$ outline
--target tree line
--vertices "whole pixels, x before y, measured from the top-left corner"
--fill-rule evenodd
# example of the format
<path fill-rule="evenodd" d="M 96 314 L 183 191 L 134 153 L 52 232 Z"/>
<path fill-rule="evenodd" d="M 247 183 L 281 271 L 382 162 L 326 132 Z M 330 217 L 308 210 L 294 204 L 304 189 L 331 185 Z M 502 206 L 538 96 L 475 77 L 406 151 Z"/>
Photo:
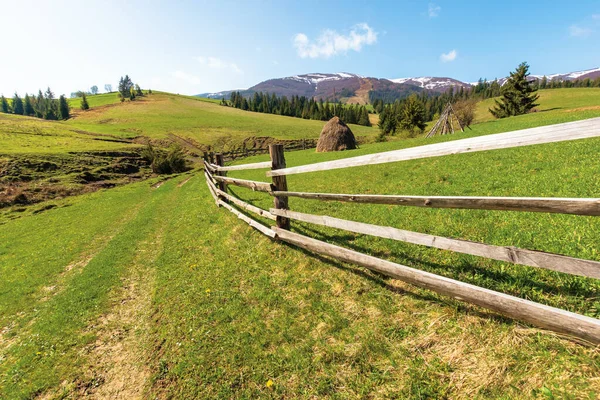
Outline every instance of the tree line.
<path fill-rule="evenodd" d="M 463 127 L 470 125 L 474 118 L 475 103 L 478 99 L 501 96 L 500 100 L 495 100 L 495 106 L 488 111 L 497 118 L 503 118 L 527 113 L 537 106 L 538 95 L 535 93 L 540 86 L 539 82 L 529 80 L 529 65 L 523 61 L 509 77 L 501 88 L 496 80 L 491 83 L 481 80 L 473 88 L 467 89 L 461 88 L 456 91 L 452 88 L 446 92 L 432 96 L 425 92 L 411 95 L 407 98 L 397 100 L 391 104 L 384 104 L 382 100 L 375 100 L 374 109 L 379 112 L 380 139 L 401 129 L 414 133 L 417 130 L 423 131 L 428 121 L 434 120 L 437 115 L 441 114 L 447 104 L 453 104 L 453 108 Z"/>
<path fill-rule="evenodd" d="M 70 116 L 70 108 L 66 97 L 62 94 L 58 99 L 49 87 L 43 94 L 41 90 L 38 91 L 38 96 L 26 94 L 24 98 L 15 93 L 10 104 L 4 96 L 0 96 L 0 112 L 6 113 L 10 113 L 41 118 L 48 120 L 67 120 Z"/>
<path fill-rule="evenodd" d="M 232 92 L 229 101 L 222 99 L 220 105 L 229 106 L 243 110 L 266 113 L 300 118 L 327 121 L 336 115 L 346 123 L 361 125 L 366 126 L 371 126 L 369 119 L 369 112 L 365 106 L 355 105 L 343 105 L 339 103 L 329 103 L 322 100 L 317 101 L 313 98 L 308 98 L 304 96 L 293 96 L 289 99 L 285 96 L 279 97 L 273 93 L 269 94 L 260 92 L 255 92 L 253 96 L 248 98 L 244 97 L 240 92 Z"/>

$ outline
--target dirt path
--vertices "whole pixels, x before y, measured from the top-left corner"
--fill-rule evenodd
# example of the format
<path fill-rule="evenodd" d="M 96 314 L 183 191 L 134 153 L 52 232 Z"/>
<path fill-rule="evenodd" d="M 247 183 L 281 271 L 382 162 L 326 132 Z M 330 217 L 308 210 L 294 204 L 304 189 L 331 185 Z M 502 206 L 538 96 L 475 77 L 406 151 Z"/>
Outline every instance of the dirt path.
<path fill-rule="evenodd" d="M 160 230 L 144 241 L 139 242 L 136 251 L 136 255 L 130 267 L 129 274 L 122 279 L 122 287 L 117 292 L 112 300 L 113 305 L 110 312 L 100 317 L 89 330 L 97 336 L 97 340 L 86 349 L 88 359 L 87 382 L 94 382 L 93 388 L 88 385 L 78 388 L 77 396 L 93 399 L 142 399 L 150 376 L 150 370 L 147 365 L 147 355 L 143 343 L 147 343 L 152 295 L 155 279 L 153 264 L 162 251 L 163 243 L 164 223 Z"/>

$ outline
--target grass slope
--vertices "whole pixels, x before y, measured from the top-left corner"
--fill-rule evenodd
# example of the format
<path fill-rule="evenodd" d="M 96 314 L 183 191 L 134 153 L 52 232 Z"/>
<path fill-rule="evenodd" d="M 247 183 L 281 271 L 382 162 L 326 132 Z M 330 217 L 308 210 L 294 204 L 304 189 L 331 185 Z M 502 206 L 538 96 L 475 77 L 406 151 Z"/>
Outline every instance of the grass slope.
<path fill-rule="evenodd" d="M 317 138 L 323 126 L 323 122 L 259 113 L 255 113 L 222 106 L 215 102 L 204 99 L 163 93 L 157 93 L 135 101 L 122 103 L 107 107 L 101 107 L 85 112 L 79 112 L 67 123 L 80 129 L 130 138 L 142 135 L 157 139 L 162 139 L 175 135 L 193 140 L 201 144 L 212 145 L 218 148 L 228 145 L 237 144 L 246 138 L 256 136 L 267 136 L 283 139 Z M 351 126 L 356 136 L 375 136 L 377 132 L 376 128 Z"/>
<path fill-rule="evenodd" d="M 18 219 L 11 214 L 0 215 L 0 384 L 0 398 L 64 398 L 91 395 L 100 397 L 193 398 L 596 398 L 600 393 L 600 356 L 597 350 L 499 317 L 485 311 L 346 264 L 314 256 L 262 236 L 225 210 L 216 208 L 199 173 L 178 176 L 160 185 L 147 181 L 22 209 Z M 359 193 L 597 197 L 599 139 L 579 141 L 289 176 L 290 190 Z M 495 244 L 519 246 L 600 260 L 597 242 L 600 230 L 599 218 L 490 211 L 417 209 L 388 206 L 315 202 L 290 199 L 292 209 Z M 422 269 L 598 318 L 600 284 L 594 280 L 295 223 L 295 231 Z M 155 95 L 145 102 L 106 105 L 66 123 L 51 123 L 61 134 L 99 127 L 95 132 L 130 138 L 136 125 L 158 138 L 169 134 L 169 122 L 182 133 L 198 120 L 198 130 L 188 134 L 200 140 L 207 126 L 227 124 L 226 112 L 245 113 L 232 117 L 232 128 L 240 137 L 255 128 L 276 130 L 294 122 L 307 133 L 310 121 L 243 112 L 172 95 Z M 479 124 L 466 134 L 372 144 L 350 152 L 317 154 L 310 150 L 285 154 L 289 166 L 315 162 L 593 116 L 598 102 L 583 89 L 574 94 L 559 109 Z M 233 188 L 232 192 L 268 209 L 273 200 L 264 194 Z M 155 119 L 160 101 L 178 110 L 170 122 Z M 265 180 L 264 171 L 239 171 L 231 176 Z M 266 160 L 264 156 L 242 161 Z"/>
<path fill-rule="evenodd" d="M 599 389 L 600 360 L 595 350 L 536 331 L 448 299 L 357 268 L 313 256 L 260 235 L 224 209 L 216 209 L 201 176 L 179 177 L 156 188 L 145 182 L 58 202 L 61 207 L 0 225 L 0 236 L 7 245 L 0 254 L 1 275 L 14 275 L 10 282 L 0 281 L 2 334 L 0 344 L 0 397 L 19 399 L 41 395 L 52 398 L 98 395 L 106 387 L 116 387 L 114 376 L 136 376 L 136 370 L 147 371 L 147 379 L 129 395 L 150 398 L 348 398 L 537 397 L 547 393 L 577 397 L 594 397 Z M 149 312 L 139 311 L 133 320 L 105 328 L 104 319 L 123 303 L 135 308 L 140 299 L 132 295 L 142 279 L 148 279 Z M 135 338 L 128 349 L 114 345 L 114 338 Z M 65 228 L 65 234 L 52 234 L 59 225 Z M 111 355 L 108 360 L 98 361 L 98 353 Z M 119 370 L 119 365 L 134 365 L 133 370 Z M 340 238 L 357 246 L 357 238 Z M 92 239 L 92 248 L 80 245 Z M 123 355 L 135 354 L 133 361 Z"/>

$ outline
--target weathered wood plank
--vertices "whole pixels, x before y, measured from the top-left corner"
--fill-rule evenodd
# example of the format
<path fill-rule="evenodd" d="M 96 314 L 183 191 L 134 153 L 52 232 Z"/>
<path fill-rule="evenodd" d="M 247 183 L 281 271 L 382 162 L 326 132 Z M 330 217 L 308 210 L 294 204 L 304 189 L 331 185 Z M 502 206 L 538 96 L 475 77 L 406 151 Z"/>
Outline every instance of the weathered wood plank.
<path fill-rule="evenodd" d="M 577 275 L 600 279 L 600 262 L 575 258 L 567 256 L 539 251 L 523 249 L 510 246 L 499 246 L 421 233 L 389 227 L 375 225 L 340 219 L 328 216 L 320 216 L 285 210 L 270 209 L 270 213 L 277 215 L 284 216 L 291 219 L 348 231 L 396 240 L 409 243 L 483 257 L 501 261 L 541 268 Z"/>
<path fill-rule="evenodd" d="M 269 161 L 265 161 L 267 162 L 262 162 L 249 164 L 237 165 L 233 166 L 217 167 L 216 170 L 219 171 L 228 171 L 249 170 L 256 169 L 271 168 L 271 162 Z"/>
<path fill-rule="evenodd" d="M 210 179 L 207 173 L 205 171 L 206 182 L 209 189 L 209 191 L 214 199 L 218 207 L 219 205 L 219 200 L 217 195 L 215 191 L 217 189 L 216 188 Z"/>
<path fill-rule="evenodd" d="M 254 213 L 258 215 L 275 221 L 277 217 L 268 211 L 255 206 L 243 201 L 239 199 L 234 196 L 216 189 L 216 193 L 221 196 L 240 207 Z"/>
<path fill-rule="evenodd" d="M 600 117 L 586 120 L 566 123 L 483 136 L 404 149 L 379 153 L 301 166 L 269 171 L 265 174 L 270 177 L 367 165 L 371 165 L 448 155 L 525 146 L 589 138 L 600 137 Z"/>
<path fill-rule="evenodd" d="M 264 182 L 255 181 L 240 179 L 221 176 L 214 175 L 213 178 L 214 180 L 237 186 L 249 188 L 256 191 L 268 192 L 272 192 L 271 184 Z"/>
<path fill-rule="evenodd" d="M 600 344 L 600 320 L 523 299 L 458 281 L 381 259 L 327 243 L 275 227 L 271 227 L 278 239 L 312 252 L 328 256 L 338 260 L 359 265 L 414 285 L 423 288 L 489 309 L 509 317 L 526 322 L 539 327 L 581 338 L 596 344 Z"/>
<path fill-rule="evenodd" d="M 272 230 L 249 217 L 241 213 L 230 205 L 223 201 L 224 200 L 219 200 L 219 204 L 234 214 L 240 219 L 244 221 L 257 230 L 266 235 L 272 238 L 276 238 L 276 233 Z"/>
<path fill-rule="evenodd" d="M 204 163 L 205 168 L 211 172 L 213 173 L 217 171 L 217 166 L 213 165 L 209 163 L 205 160 Z"/>
<path fill-rule="evenodd" d="M 287 192 L 273 191 L 272 196 L 286 195 L 284 196 L 318 200 L 378 204 L 384 204 L 430 208 L 471 209 L 516 211 L 537 212 L 556 213 L 591 216 L 600 216 L 600 198 L 554 198 L 532 197 L 487 197 L 465 196 L 417 196 L 395 195 L 365 195 L 299 192 Z"/>

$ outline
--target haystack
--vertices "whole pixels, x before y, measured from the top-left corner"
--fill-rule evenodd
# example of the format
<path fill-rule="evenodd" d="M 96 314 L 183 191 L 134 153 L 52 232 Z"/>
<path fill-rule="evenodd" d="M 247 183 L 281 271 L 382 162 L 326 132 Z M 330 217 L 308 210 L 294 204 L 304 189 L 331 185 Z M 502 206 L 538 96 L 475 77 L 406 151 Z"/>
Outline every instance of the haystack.
<path fill-rule="evenodd" d="M 317 144 L 316 151 L 319 152 L 325 152 L 346 150 L 355 149 L 357 148 L 355 137 L 349 127 L 337 117 L 333 117 L 324 126 Z"/>

